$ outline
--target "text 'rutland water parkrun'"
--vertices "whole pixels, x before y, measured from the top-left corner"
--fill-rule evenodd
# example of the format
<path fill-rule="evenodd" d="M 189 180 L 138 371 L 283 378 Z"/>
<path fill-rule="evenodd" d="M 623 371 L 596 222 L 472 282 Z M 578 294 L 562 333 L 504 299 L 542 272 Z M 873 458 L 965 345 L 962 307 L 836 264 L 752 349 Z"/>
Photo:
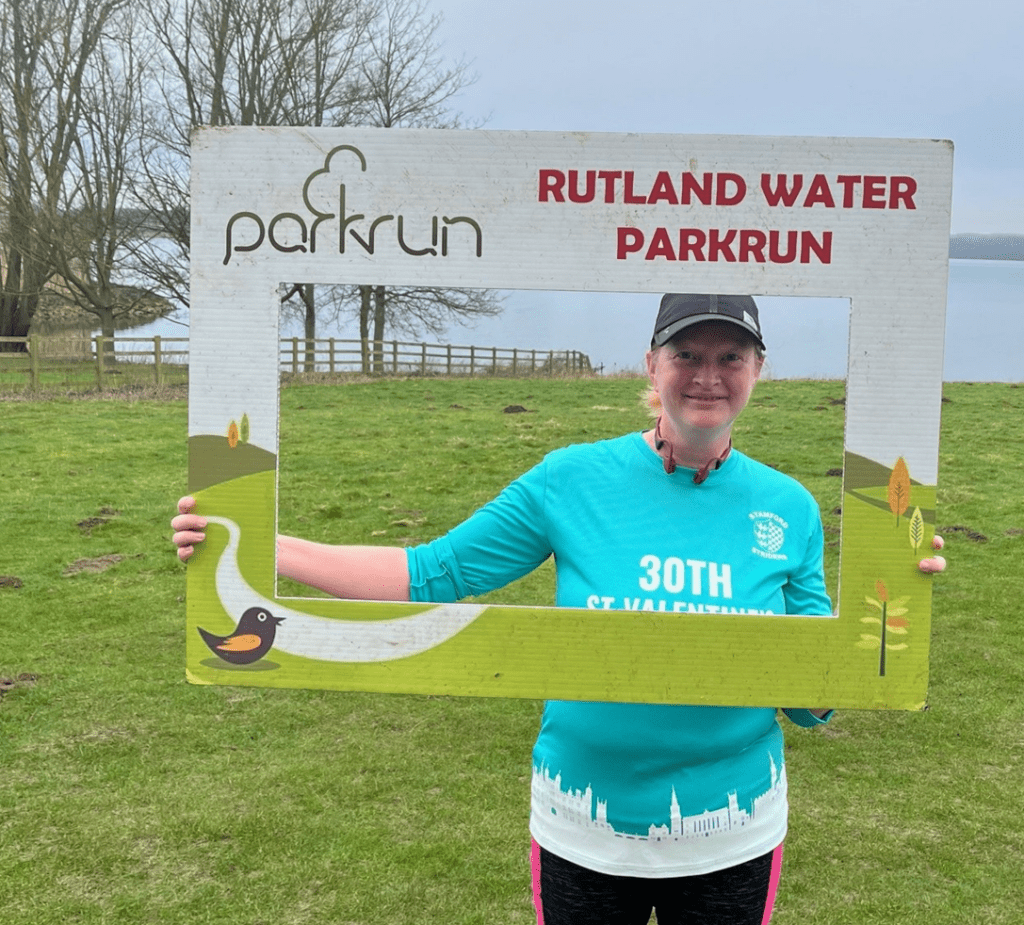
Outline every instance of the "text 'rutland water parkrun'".
<path fill-rule="evenodd" d="M 646 260 L 758 263 L 832 263 L 832 231 L 739 229 L 666 228 L 642 229 L 633 225 L 617 228 L 616 258 L 622 261 L 639 254 Z M 748 184 L 741 174 L 729 172 L 680 173 L 678 185 L 669 171 L 659 171 L 649 186 L 639 186 L 634 170 L 577 170 L 541 169 L 537 180 L 540 203 L 623 203 L 629 205 L 698 205 L 722 207 L 736 206 L 747 200 Z M 917 180 L 909 176 L 839 174 L 830 180 L 825 174 L 762 174 L 760 178 L 760 192 L 769 207 L 844 209 L 916 209 Z"/>

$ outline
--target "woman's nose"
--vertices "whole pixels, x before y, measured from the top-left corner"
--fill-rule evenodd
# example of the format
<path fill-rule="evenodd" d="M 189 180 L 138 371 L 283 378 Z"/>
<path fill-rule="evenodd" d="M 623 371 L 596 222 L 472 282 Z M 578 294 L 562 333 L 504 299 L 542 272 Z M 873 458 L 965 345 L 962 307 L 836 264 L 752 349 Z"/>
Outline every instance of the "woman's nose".
<path fill-rule="evenodd" d="M 716 363 L 712 361 L 701 361 L 697 367 L 694 374 L 695 381 L 702 383 L 710 383 L 717 382 L 720 377 L 719 369 Z"/>

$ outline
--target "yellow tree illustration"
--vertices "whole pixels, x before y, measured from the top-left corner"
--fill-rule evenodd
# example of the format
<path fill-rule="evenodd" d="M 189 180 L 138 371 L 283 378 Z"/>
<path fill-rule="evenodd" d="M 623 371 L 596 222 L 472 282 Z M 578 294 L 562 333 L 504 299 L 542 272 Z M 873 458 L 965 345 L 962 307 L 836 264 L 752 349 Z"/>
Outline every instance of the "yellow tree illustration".
<path fill-rule="evenodd" d="M 911 483 L 910 476 L 905 461 L 901 455 L 897 460 L 892 470 L 888 485 L 888 500 L 889 506 L 896 519 L 896 525 L 898 528 L 900 516 L 904 514 L 910 503 Z"/>
<path fill-rule="evenodd" d="M 232 420 L 229 425 L 227 432 L 227 439 L 229 446 L 233 449 L 236 447 L 239 441 L 239 430 L 236 421 Z"/>
<path fill-rule="evenodd" d="M 920 507 L 915 507 L 910 520 L 909 531 L 909 538 L 910 544 L 916 555 L 924 540 L 924 522 Z"/>

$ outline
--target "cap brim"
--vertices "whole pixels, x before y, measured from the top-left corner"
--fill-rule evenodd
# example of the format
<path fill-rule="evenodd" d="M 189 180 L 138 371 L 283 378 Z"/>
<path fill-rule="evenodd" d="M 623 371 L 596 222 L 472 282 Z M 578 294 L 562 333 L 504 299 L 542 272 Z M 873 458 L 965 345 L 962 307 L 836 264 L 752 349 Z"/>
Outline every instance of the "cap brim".
<path fill-rule="evenodd" d="M 713 321 L 729 323 L 741 328 L 751 334 L 762 350 L 766 350 L 766 346 L 757 330 L 745 322 L 732 316 L 719 313 L 706 313 L 702 314 L 689 316 L 673 323 L 657 333 L 653 339 L 654 346 L 662 346 L 670 340 L 681 331 L 695 324 L 707 321 Z"/>

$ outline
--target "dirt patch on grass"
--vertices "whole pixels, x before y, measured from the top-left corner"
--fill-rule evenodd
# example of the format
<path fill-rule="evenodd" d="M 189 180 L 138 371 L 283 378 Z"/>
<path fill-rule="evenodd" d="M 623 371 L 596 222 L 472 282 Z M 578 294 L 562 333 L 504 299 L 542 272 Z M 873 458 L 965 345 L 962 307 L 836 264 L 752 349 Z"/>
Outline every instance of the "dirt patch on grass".
<path fill-rule="evenodd" d="M 66 567 L 62 573 L 65 578 L 84 572 L 91 573 L 102 573 L 126 558 L 119 554 L 109 554 L 99 557 L 78 559 Z"/>
<path fill-rule="evenodd" d="M 23 584 L 22 580 L 15 576 L 10 576 L 0 575 L 0 588 L 10 588 L 14 589 L 21 588 Z"/>
<path fill-rule="evenodd" d="M 984 534 L 964 525 L 951 525 L 936 528 L 935 532 L 941 535 L 956 534 L 961 535 L 974 542 L 984 543 L 988 541 L 988 537 Z"/>
<path fill-rule="evenodd" d="M 83 519 L 76 524 L 83 532 L 90 533 L 93 528 L 109 523 L 111 519 L 118 516 L 121 512 L 109 507 L 102 507 L 95 516 Z"/>
<path fill-rule="evenodd" d="M 35 673 L 19 673 L 15 678 L 0 676 L 0 700 L 6 694 L 19 688 L 29 688 L 35 685 L 39 678 Z"/>

